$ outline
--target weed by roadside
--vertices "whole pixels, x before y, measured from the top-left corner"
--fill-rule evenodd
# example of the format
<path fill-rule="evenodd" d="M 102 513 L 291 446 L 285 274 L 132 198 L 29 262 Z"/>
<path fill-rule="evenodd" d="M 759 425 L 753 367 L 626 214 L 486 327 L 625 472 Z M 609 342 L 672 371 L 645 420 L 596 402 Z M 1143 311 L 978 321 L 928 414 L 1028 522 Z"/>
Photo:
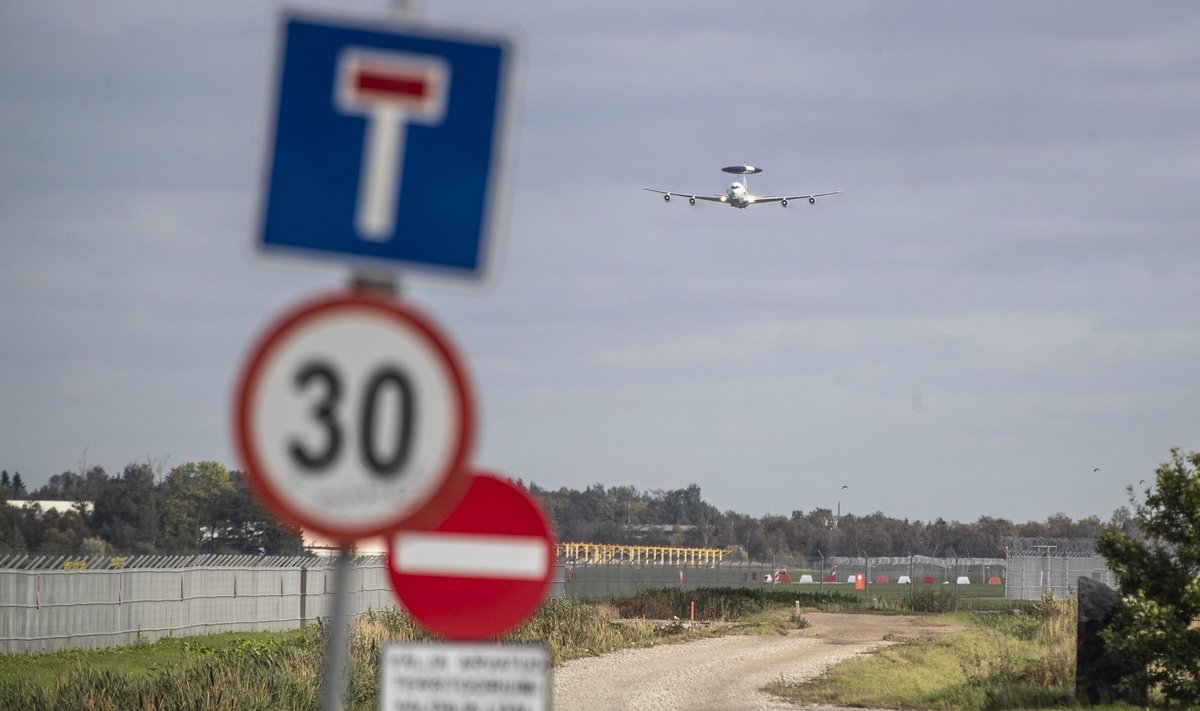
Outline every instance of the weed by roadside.
<path fill-rule="evenodd" d="M 645 589 L 634 595 L 612 601 L 622 617 L 656 619 L 691 619 L 694 603 L 696 620 L 736 620 L 753 613 L 799 602 L 801 606 L 818 608 L 830 604 L 856 604 L 858 599 L 843 593 L 833 592 L 822 595 L 814 592 L 798 592 L 794 589 L 774 588 L 700 588 L 686 591 L 675 588 Z"/>
<path fill-rule="evenodd" d="M 960 711 L 993 711 L 1067 706 L 1074 703 L 1075 628 L 1076 612 L 1074 599 L 1041 601 L 1028 612 L 986 613 L 955 613 L 950 617 L 965 624 L 966 632 L 926 642 L 885 647 L 872 655 L 849 660 L 818 679 L 803 683 L 773 683 L 764 689 L 793 703 L 878 708 L 913 709 L 942 709 Z"/>

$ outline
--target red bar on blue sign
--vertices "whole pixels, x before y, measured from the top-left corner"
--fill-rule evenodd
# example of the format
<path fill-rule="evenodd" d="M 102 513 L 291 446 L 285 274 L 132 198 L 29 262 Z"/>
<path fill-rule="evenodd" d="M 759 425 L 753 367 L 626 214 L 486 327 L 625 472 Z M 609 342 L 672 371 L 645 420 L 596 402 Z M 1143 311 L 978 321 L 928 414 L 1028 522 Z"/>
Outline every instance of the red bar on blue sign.
<path fill-rule="evenodd" d="M 362 67 L 355 80 L 355 87 L 360 96 L 373 95 L 379 98 L 390 97 L 421 100 L 426 98 L 430 90 L 430 84 L 429 77 L 423 74 L 411 74 L 392 72 Z"/>

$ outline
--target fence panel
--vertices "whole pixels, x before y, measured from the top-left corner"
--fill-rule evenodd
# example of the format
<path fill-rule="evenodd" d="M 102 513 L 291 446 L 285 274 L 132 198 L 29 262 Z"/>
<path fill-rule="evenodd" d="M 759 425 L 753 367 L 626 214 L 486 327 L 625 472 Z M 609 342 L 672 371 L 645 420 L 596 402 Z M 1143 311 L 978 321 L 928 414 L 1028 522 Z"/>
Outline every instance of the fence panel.
<path fill-rule="evenodd" d="M 1095 550 L 1094 539 L 1015 538 L 1008 545 L 1008 563 L 1011 573 L 1006 582 L 1006 593 L 1009 598 L 1033 600 L 1049 594 L 1062 599 L 1076 594 L 1078 577 L 1086 577 L 1114 588 L 1118 586 L 1115 576 L 1107 567 L 1107 561 Z"/>
<path fill-rule="evenodd" d="M 143 557 L 122 559 L 116 568 L 107 561 L 73 561 L 56 558 L 7 556 L 0 571 L 0 654 L 31 653 L 117 646 L 153 641 L 168 636 L 185 636 L 230 631 L 279 631 L 298 628 L 330 613 L 334 588 L 332 562 L 321 558 L 265 558 L 230 556 Z M 353 614 L 396 606 L 384 560 L 380 555 L 356 558 L 351 569 L 349 612 Z"/>

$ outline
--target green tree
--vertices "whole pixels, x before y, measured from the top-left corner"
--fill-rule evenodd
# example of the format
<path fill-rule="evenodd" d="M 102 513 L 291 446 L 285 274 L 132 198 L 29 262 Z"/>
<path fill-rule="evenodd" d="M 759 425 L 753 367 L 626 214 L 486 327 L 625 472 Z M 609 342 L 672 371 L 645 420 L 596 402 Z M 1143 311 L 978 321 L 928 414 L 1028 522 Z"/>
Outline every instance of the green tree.
<path fill-rule="evenodd" d="M 12 476 L 11 484 L 12 498 L 23 499 L 27 497 L 27 492 L 19 471 Z"/>
<path fill-rule="evenodd" d="M 266 512 L 252 493 L 244 473 L 236 471 L 230 473 L 231 488 L 223 494 L 221 509 L 224 513 L 224 526 L 206 549 L 219 552 L 264 555 L 298 555 L 303 553 L 303 534 L 300 529 L 280 522 Z"/>
<path fill-rule="evenodd" d="M 91 518 L 92 529 L 118 551 L 124 553 L 155 553 L 159 524 L 158 510 L 159 505 L 155 482 L 154 464 L 148 462 L 143 464 L 131 464 L 127 466 L 121 476 L 110 479 L 99 485 Z"/>
<path fill-rule="evenodd" d="M 187 463 L 173 468 L 162 483 L 162 543 L 159 550 L 167 552 L 188 553 L 210 549 L 213 542 L 222 537 L 228 524 L 222 505 L 228 501 L 227 496 L 232 487 L 229 473 L 223 465 L 214 461 Z"/>
<path fill-rule="evenodd" d="M 1098 546 L 1118 580 L 1124 604 L 1102 637 L 1110 653 L 1131 662 L 1138 671 L 1120 682 L 1134 703 L 1142 703 L 1156 693 L 1169 703 L 1185 707 L 1200 703 L 1200 479 L 1200 452 L 1182 453 L 1174 447 L 1171 460 L 1159 466 L 1154 487 L 1144 490 L 1144 502 L 1137 503 L 1131 486 L 1129 491 L 1136 521 L 1147 540 L 1135 538 L 1114 527 L 1106 527 L 1099 536 Z"/>
<path fill-rule="evenodd" d="M 9 493 L 8 488 L 0 487 L 0 551 L 11 553 L 26 552 L 26 547 L 22 527 L 22 520 L 21 511 L 8 503 Z"/>
<path fill-rule="evenodd" d="M 30 552 L 45 553 L 77 553 L 80 549 L 82 542 L 87 536 L 87 527 L 83 518 L 76 510 L 69 510 L 63 513 L 53 510 L 41 511 L 39 507 L 33 507 L 39 511 L 37 513 L 40 530 L 40 540 L 37 549 Z"/>

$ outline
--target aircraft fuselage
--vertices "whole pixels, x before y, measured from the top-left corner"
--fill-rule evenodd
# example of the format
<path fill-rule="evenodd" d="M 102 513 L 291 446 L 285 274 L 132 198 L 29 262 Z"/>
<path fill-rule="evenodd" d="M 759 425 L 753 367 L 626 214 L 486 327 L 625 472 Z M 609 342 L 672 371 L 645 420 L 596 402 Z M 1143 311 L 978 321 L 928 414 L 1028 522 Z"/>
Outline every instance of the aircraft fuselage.
<path fill-rule="evenodd" d="M 739 182 L 733 182 L 727 189 L 725 193 L 726 202 L 733 207 L 740 208 L 745 208 L 753 203 L 753 196 L 748 192 L 743 184 Z"/>

